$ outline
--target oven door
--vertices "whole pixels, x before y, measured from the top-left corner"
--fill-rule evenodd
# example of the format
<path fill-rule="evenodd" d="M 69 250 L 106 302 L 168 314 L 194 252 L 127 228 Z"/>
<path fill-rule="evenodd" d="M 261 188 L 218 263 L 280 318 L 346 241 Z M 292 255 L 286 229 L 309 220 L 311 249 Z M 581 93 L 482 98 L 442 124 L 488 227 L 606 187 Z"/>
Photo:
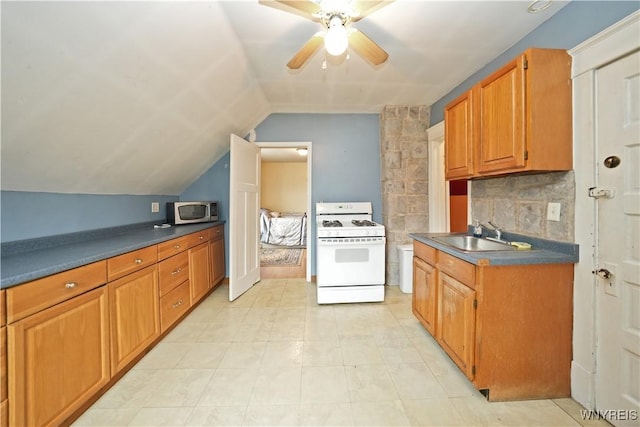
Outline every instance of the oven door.
<path fill-rule="evenodd" d="M 317 286 L 323 286 L 383 285 L 385 281 L 385 237 L 340 237 L 335 238 L 319 238 L 317 242 Z"/>

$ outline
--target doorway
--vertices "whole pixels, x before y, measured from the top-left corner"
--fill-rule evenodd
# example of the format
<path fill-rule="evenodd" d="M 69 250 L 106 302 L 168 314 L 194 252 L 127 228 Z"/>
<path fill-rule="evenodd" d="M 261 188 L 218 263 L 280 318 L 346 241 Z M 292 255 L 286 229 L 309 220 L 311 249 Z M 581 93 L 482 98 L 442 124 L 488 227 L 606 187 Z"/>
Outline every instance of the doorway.
<path fill-rule="evenodd" d="M 260 208 L 260 274 L 262 279 L 275 278 L 303 278 L 311 282 L 310 254 L 311 180 L 311 142 L 255 142 L 261 149 Z"/>

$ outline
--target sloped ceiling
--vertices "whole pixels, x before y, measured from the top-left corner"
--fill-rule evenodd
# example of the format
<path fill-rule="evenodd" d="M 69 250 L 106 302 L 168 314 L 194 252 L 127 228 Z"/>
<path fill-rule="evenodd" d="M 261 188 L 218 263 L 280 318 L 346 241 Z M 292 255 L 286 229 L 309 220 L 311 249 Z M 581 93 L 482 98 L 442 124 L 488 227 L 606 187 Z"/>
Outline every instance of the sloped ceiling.
<path fill-rule="evenodd" d="M 384 65 L 374 68 L 355 54 L 332 61 L 323 69 L 324 51 L 319 51 L 300 71 L 290 71 L 284 65 L 320 26 L 297 15 L 260 5 L 257 1 L 145 2 L 1 2 L 2 71 L 1 188 L 7 190 L 105 194 L 179 194 L 229 150 L 229 134 L 245 135 L 272 112 L 380 112 L 384 105 L 430 105 L 484 65 L 504 51 L 566 4 L 557 1 L 544 13 L 530 14 L 525 11 L 530 1 L 396 1 L 358 22 L 356 27 L 380 44 L 391 56 Z"/>

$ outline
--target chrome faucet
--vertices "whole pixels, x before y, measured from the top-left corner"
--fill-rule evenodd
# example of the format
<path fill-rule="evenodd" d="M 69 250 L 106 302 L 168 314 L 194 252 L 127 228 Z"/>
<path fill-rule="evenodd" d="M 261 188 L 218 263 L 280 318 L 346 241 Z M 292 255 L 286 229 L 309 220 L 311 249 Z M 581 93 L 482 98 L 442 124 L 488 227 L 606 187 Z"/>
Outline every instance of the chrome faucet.
<path fill-rule="evenodd" d="M 494 238 L 490 237 L 486 237 L 488 238 L 486 239 L 493 240 L 500 242 L 505 242 L 502 238 L 502 234 L 503 230 L 491 221 L 487 221 L 490 226 L 491 227 L 484 225 L 485 228 L 489 228 L 493 230 L 495 232 L 495 236 Z"/>

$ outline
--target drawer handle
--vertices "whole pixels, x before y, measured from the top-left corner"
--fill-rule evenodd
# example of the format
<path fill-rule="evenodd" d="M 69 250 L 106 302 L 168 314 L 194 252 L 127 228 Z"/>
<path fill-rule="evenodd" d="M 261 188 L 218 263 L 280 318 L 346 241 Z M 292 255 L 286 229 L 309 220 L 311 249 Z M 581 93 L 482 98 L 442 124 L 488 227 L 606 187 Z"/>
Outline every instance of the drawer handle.
<path fill-rule="evenodd" d="M 177 274 L 181 272 L 181 268 L 178 268 L 170 273 L 173 275 Z"/>
<path fill-rule="evenodd" d="M 65 284 L 65 288 L 70 289 L 72 289 L 76 287 L 77 285 L 77 283 L 73 282 L 69 282 Z"/>
<path fill-rule="evenodd" d="M 174 304 L 173 304 L 172 308 L 177 308 L 183 304 L 183 300 L 181 298 L 179 301 Z"/>
<path fill-rule="evenodd" d="M 200 241 L 201 240 L 204 240 L 204 236 L 199 236 Z"/>
<path fill-rule="evenodd" d="M 142 259 L 138 258 L 137 258 L 134 260 L 135 264 L 140 264 L 144 261 Z"/>
<path fill-rule="evenodd" d="M 180 247 L 180 245 L 174 245 L 174 249 L 179 249 Z"/>

